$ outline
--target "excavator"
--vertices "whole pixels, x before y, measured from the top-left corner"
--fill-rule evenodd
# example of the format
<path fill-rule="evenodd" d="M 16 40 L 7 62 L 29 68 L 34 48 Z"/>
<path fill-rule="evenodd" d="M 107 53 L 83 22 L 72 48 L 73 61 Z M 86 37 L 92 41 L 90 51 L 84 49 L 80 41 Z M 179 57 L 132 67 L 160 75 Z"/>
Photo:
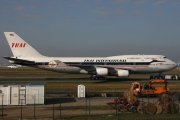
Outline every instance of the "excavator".
<path fill-rule="evenodd" d="M 149 83 L 150 84 L 146 84 L 142 85 L 138 82 L 132 82 L 130 89 L 131 90 L 132 90 L 137 93 L 138 96 L 151 96 L 158 95 L 165 92 L 170 92 L 170 88 L 168 86 L 168 82 L 166 80 L 162 79 L 152 79 L 154 80 L 150 80 Z"/>

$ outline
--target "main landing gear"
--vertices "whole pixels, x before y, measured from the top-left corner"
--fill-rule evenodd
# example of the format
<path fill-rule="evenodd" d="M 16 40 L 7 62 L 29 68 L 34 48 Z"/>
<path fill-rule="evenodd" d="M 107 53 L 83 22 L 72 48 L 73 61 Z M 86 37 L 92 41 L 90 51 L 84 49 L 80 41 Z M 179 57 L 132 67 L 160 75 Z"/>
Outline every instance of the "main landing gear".
<path fill-rule="evenodd" d="M 92 75 L 90 78 L 90 79 L 95 80 L 106 80 L 106 77 L 102 76 Z"/>

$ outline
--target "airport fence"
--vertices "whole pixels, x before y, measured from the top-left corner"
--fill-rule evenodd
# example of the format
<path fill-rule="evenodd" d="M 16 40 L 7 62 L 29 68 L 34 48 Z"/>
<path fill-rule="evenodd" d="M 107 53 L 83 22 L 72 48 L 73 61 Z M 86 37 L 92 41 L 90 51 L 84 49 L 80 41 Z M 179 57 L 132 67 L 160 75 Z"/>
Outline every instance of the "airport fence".
<path fill-rule="evenodd" d="M 180 105 L 179 100 L 174 102 L 174 106 L 172 109 L 172 102 L 168 102 L 167 104 L 162 107 L 158 109 L 154 107 L 154 104 L 158 104 L 157 102 L 157 98 L 155 97 L 149 97 L 151 98 L 145 97 L 139 98 L 140 106 L 141 104 L 140 108 L 135 110 L 129 107 L 134 107 L 135 106 L 130 106 L 126 103 L 120 104 L 115 104 L 115 98 L 117 101 L 116 97 L 92 97 L 80 98 L 68 96 L 64 96 L 61 94 L 57 94 L 55 95 L 46 96 L 45 99 L 44 105 L 39 102 L 44 100 L 34 96 L 31 101 L 25 101 L 22 99 L 18 99 L 18 104 L 19 105 L 14 105 L 17 101 L 13 101 L 12 100 L 10 104 L 2 95 L 1 97 L 1 106 L 0 110 L 1 118 L 9 120 L 9 119 L 14 120 L 21 119 L 19 120 L 27 119 L 25 120 L 32 119 L 43 119 L 52 120 L 69 119 L 76 120 L 82 119 L 82 120 L 86 119 L 88 120 L 92 119 L 99 120 L 105 119 L 106 120 L 123 120 L 127 119 L 127 120 L 131 119 L 144 120 L 144 119 L 149 120 L 155 119 L 156 120 L 170 120 L 168 119 L 179 120 L 180 118 L 180 111 L 179 107 Z M 30 98 L 33 95 L 29 95 Z M 156 112 L 156 113 L 153 113 L 153 111 L 156 111 Z M 135 107 L 139 107 L 139 105 Z M 157 110 L 159 110 L 158 114 Z M 7 104 L 5 105 L 6 102 Z M 31 104 L 26 104 L 29 103 Z"/>

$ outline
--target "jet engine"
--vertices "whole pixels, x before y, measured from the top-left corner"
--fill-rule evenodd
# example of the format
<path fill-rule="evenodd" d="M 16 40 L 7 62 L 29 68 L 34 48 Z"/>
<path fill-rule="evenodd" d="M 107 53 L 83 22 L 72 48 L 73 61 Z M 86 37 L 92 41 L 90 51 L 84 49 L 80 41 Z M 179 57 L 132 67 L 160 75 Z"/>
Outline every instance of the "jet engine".
<path fill-rule="evenodd" d="M 104 76 L 108 75 L 108 69 L 106 68 L 96 68 L 96 75 L 100 76 Z"/>
<path fill-rule="evenodd" d="M 117 70 L 117 76 L 120 77 L 128 77 L 129 75 L 129 71 L 127 70 Z"/>

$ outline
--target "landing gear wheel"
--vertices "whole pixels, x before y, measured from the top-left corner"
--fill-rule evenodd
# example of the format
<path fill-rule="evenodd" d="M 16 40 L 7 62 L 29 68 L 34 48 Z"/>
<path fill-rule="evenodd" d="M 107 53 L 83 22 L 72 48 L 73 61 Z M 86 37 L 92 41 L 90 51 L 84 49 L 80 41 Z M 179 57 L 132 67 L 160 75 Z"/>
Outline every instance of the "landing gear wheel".
<path fill-rule="evenodd" d="M 92 75 L 90 78 L 90 79 L 95 80 L 106 80 L 106 77 L 102 76 L 100 76 Z"/>
<path fill-rule="evenodd" d="M 89 78 L 93 80 L 97 78 L 95 77 L 97 76 L 93 75 Z"/>
<path fill-rule="evenodd" d="M 106 77 L 102 76 L 100 76 L 99 79 L 104 80 L 106 80 Z"/>

